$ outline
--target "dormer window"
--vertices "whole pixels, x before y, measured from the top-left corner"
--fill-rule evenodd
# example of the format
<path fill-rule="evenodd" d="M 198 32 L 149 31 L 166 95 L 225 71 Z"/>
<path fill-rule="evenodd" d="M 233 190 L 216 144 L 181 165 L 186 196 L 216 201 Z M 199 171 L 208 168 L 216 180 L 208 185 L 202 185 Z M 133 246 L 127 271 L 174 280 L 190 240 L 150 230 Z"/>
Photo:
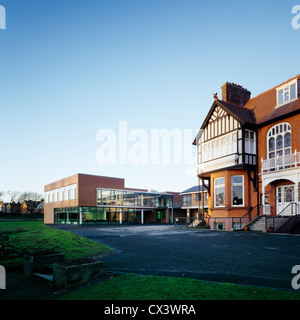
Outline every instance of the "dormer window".
<path fill-rule="evenodd" d="M 298 79 L 294 79 L 294 80 L 285 85 L 280 87 L 276 89 L 277 91 L 277 107 L 281 106 L 290 102 L 298 98 Z"/>

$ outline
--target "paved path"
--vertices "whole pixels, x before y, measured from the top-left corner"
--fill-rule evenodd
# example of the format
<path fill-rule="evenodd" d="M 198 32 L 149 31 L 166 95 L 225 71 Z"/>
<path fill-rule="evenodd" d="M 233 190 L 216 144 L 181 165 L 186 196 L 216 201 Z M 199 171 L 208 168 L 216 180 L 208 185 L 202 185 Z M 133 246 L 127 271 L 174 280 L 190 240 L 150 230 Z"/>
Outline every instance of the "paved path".
<path fill-rule="evenodd" d="M 212 281 L 229 282 L 252 285 L 291 289 L 291 281 L 294 275 L 290 272 L 293 266 L 300 264 L 300 236 L 276 234 L 266 234 L 250 232 L 228 232 L 193 229 L 179 229 L 171 225 L 115 226 L 97 226 L 56 226 L 54 227 L 76 233 L 114 248 L 116 252 L 105 256 L 103 260 L 107 271 L 128 272 L 143 274 L 166 275 L 180 277 L 188 277 Z"/>

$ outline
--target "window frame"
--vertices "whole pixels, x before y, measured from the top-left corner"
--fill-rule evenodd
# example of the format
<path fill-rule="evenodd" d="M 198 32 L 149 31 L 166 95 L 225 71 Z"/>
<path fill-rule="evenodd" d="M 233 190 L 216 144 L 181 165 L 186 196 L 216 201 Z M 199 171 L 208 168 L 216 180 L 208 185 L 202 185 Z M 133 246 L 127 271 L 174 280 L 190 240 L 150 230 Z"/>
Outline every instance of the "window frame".
<path fill-rule="evenodd" d="M 232 175 L 231 178 L 231 203 L 232 207 L 243 207 L 245 202 L 244 181 L 244 175 Z M 242 185 L 242 204 L 234 204 L 233 197 L 233 191 L 234 187 L 241 187 Z M 241 183 L 237 182 L 233 182 L 233 178 L 236 177 L 242 177 L 242 181 Z"/>
<path fill-rule="evenodd" d="M 279 107 L 280 107 L 293 101 L 297 99 L 298 99 L 299 90 L 298 85 L 298 79 L 296 78 L 290 82 L 281 86 L 277 88 L 276 89 L 276 99 L 277 103 L 276 108 Z M 294 84 L 295 86 L 295 98 L 291 99 L 291 88 Z M 279 103 L 279 94 L 282 90 L 282 103 Z M 285 95 L 288 94 L 288 98 L 289 99 L 285 100 Z"/>
<path fill-rule="evenodd" d="M 273 125 L 267 132 L 267 136 L 266 134 L 267 140 L 267 159 L 276 159 L 277 157 L 277 153 L 282 151 L 282 155 L 280 156 L 288 155 L 292 153 L 292 129 L 291 125 L 287 122 L 282 122 L 275 125 Z M 286 147 L 285 144 L 285 135 L 290 132 L 290 146 Z M 278 136 L 282 136 L 282 146 L 281 148 L 277 148 Z M 274 141 L 274 149 L 270 151 L 270 141 L 273 137 Z M 269 154 L 274 153 L 275 156 L 271 158 Z M 290 153 L 285 153 L 288 148 Z M 285 131 L 285 125 L 287 129 Z M 282 132 L 281 130 L 282 127 Z"/>
<path fill-rule="evenodd" d="M 226 182 L 225 177 L 219 177 L 214 179 L 214 207 L 217 208 L 224 208 L 225 206 L 225 197 L 226 193 L 225 180 Z M 216 198 L 217 194 L 216 190 L 219 188 L 224 188 L 224 204 L 222 205 L 217 205 L 217 203 Z M 219 185 L 216 184 L 217 181 L 223 179 L 224 179 L 224 183 Z"/>

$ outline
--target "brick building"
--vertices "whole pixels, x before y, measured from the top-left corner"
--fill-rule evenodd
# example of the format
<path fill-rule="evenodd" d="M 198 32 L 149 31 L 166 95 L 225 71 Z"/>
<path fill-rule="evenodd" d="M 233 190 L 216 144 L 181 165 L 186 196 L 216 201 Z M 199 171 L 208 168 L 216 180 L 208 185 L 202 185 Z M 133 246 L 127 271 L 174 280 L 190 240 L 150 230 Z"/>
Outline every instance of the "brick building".
<path fill-rule="evenodd" d="M 173 192 L 160 193 L 143 189 L 126 188 L 124 179 L 83 174 L 77 174 L 49 184 L 44 187 L 45 194 L 44 215 L 44 223 L 49 224 L 125 224 L 164 223 L 172 223 L 175 216 L 180 215 L 180 197 L 179 193 Z"/>
<path fill-rule="evenodd" d="M 232 228 L 234 223 L 243 223 L 242 219 L 251 219 L 259 215 L 279 217 L 288 217 L 299 213 L 300 151 L 300 74 L 252 98 L 251 92 L 239 85 L 227 82 L 222 87 L 222 100 L 215 94 L 213 103 L 193 143 L 197 148 L 197 176 L 208 189 L 208 204 L 211 217 L 215 217 L 218 224 L 222 224 L 225 229 Z"/>
<path fill-rule="evenodd" d="M 180 194 L 182 198 L 182 204 L 181 208 L 186 211 L 184 212 L 184 217 L 190 218 L 189 219 L 189 221 L 193 222 L 194 220 L 198 220 L 198 218 L 202 217 L 207 215 L 208 211 L 208 199 L 207 192 L 206 188 L 201 185 L 197 185 L 185 190 Z"/>

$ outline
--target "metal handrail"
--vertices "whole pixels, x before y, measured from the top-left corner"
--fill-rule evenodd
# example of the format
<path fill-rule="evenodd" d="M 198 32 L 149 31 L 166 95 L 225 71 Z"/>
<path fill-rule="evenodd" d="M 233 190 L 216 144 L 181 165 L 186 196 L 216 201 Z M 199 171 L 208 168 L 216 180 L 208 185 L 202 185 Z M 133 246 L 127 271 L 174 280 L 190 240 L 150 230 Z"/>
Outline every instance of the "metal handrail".
<path fill-rule="evenodd" d="M 297 208 L 298 204 L 297 202 L 291 202 L 276 216 L 282 216 L 283 212 L 290 206 L 292 206 L 291 209 L 292 207 L 292 214 L 288 215 L 291 216 L 293 216 L 294 215 L 293 212 L 293 207 L 292 205 L 296 205 L 296 211 L 295 216 L 296 214 L 297 216 L 297 210 L 298 212 Z"/>

